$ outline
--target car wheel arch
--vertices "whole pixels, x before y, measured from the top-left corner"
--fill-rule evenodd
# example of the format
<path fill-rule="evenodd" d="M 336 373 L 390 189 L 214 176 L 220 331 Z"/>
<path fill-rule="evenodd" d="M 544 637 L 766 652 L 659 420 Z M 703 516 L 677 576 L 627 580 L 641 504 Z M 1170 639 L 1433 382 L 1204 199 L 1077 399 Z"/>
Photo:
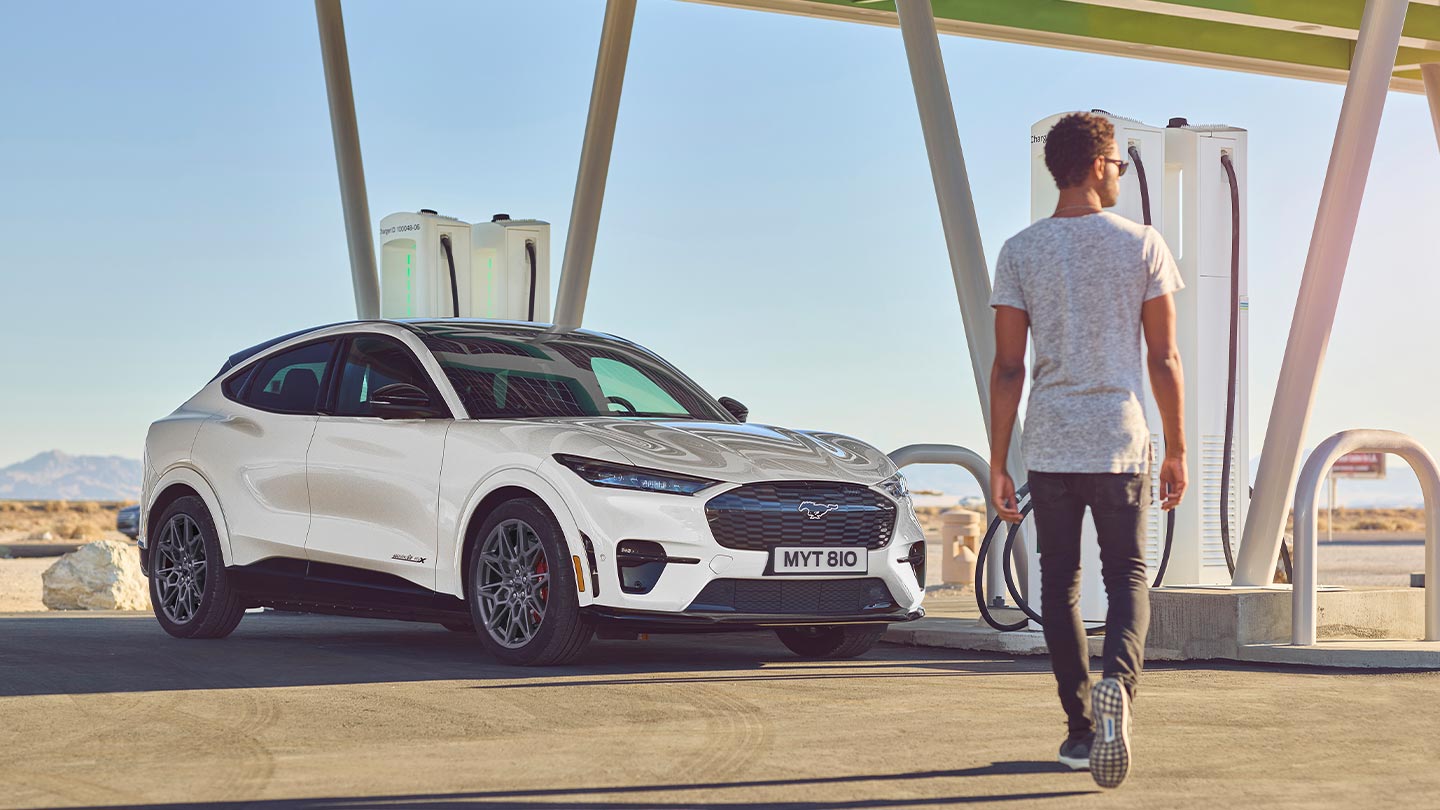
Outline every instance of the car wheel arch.
<path fill-rule="evenodd" d="M 468 599 L 469 569 L 473 551 L 477 544 L 479 530 L 491 513 L 502 504 L 517 499 L 531 499 L 540 501 L 561 527 L 562 537 L 571 555 L 587 559 L 580 538 L 580 529 L 571 512 L 559 494 L 542 479 L 532 474 L 523 477 L 512 475 L 499 475 L 491 477 L 505 479 L 498 481 L 492 480 L 477 488 L 471 499 L 472 505 L 466 509 L 454 559 L 461 598 Z M 590 602 L 590 590 L 588 580 L 585 589 L 578 595 L 582 606 Z"/>
<path fill-rule="evenodd" d="M 199 471 L 190 467 L 178 466 L 165 471 L 156 481 L 154 489 L 157 493 L 144 510 L 144 524 L 147 547 L 152 541 L 152 534 L 158 528 L 154 525 L 166 508 L 176 500 L 188 495 L 200 498 L 208 509 L 217 534 L 217 540 L 226 564 L 232 556 L 230 540 L 218 499 L 209 483 Z"/>

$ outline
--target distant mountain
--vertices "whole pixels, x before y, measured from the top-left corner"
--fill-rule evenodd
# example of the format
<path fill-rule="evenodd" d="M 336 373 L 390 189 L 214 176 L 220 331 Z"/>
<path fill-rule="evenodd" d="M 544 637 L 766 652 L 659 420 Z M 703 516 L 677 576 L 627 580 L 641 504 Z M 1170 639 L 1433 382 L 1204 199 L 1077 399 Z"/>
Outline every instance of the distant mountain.
<path fill-rule="evenodd" d="M 89 500 L 104 501 L 135 500 L 139 498 L 142 480 L 142 466 L 140 461 L 116 456 L 72 456 L 59 451 L 48 451 L 26 460 L 0 469 L 0 499 L 27 500 Z"/>

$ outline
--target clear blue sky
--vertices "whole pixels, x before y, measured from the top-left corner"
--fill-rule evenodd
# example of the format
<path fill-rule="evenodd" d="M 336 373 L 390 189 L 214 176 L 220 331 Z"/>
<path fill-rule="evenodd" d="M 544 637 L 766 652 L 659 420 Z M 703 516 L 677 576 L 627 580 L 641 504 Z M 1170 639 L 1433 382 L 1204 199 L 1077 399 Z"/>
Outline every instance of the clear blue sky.
<path fill-rule="evenodd" d="M 229 352 L 288 330 L 353 317 L 353 301 L 312 3 L 268 2 L 11 3 L 0 31 L 0 223 L 0 269 L 5 280 L 0 335 L 0 466 L 48 449 L 139 457 L 146 427 L 204 384 Z M 746 401 L 756 421 L 851 432 L 886 449 L 925 440 L 986 447 L 899 31 L 659 0 L 639 4 L 585 325 L 634 338 L 667 356 L 713 392 Z M 345 14 L 373 217 L 427 206 L 474 222 L 499 211 L 551 220 L 557 281 L 603 8 L 599 1 L 409 3 L 347 0 Z M 1097 107 L 1160 124 L 1172 116 L 1244 126 L 1250 134 L 1251 449 L 1259 453 L 1342 94 L 1342 87 L 946 37 L 942 43 L 988 256 L 1028 221 L 1029 125 L 1054 111 Z M 1440 452 L 1434 348 L 1440 159 L 1423 97 L 1391 94 L 1307 445 L 1341 428 L 1368 426 L 1408 431 Z"/>

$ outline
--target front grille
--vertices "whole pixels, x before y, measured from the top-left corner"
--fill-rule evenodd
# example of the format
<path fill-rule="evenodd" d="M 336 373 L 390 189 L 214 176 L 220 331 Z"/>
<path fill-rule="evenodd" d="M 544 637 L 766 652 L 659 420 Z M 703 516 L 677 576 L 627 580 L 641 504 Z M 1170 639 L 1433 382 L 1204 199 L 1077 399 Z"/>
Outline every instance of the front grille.
<path fill-rule="evenodd" d="M 718 543 L 726 548 L 763 551 L 779 546 L 846 546 L 880 549 L 890 542 L 896 518 L 896 507 L 892 501 L 870 488 L 852 484 L 821 482 L 769 482 L 742 486 L 712 498 L 706 505 L 708 523 Z"/>
<path fill-rule="evenodd" d="M 687 610 L 691 612 L 781 615 L 851 615 L 894 610 L 897 606 L 885 582 L 878 578 L 827 580 L 758 580 L 720 579 L 710 582 L 693 601 Z"/>

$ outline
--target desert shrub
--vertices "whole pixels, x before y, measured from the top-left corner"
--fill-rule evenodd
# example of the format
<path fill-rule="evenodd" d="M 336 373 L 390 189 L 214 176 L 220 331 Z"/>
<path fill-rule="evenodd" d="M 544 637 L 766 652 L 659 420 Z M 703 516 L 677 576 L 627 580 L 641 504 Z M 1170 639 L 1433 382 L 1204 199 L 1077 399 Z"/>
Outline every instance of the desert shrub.
<path fill-rule="evenodd" d="M 85 523 L 73 520 L 58 521 L 51 530 L 54 535 L 59 538 L 70 539 L 82 539 L 85 535 Z"/>

